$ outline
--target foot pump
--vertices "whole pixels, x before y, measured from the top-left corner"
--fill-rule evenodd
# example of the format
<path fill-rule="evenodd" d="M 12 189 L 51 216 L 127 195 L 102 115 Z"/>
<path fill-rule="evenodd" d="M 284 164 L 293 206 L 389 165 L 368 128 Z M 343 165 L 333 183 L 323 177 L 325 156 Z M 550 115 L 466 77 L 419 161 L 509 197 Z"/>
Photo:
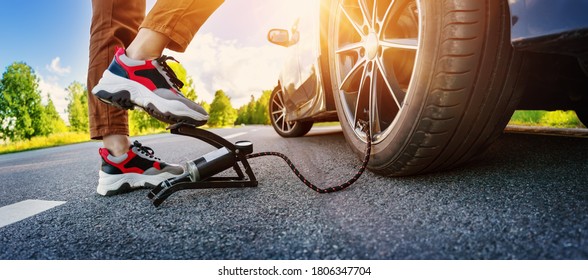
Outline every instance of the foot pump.
<path fill-rule="evenodd" d="M 240 141 L 235 143 L 236 149 L 235 151 L 229 150 L 226 146 L 215 151 L 209 153 L 193 161 L 187 163 L 188 178 L 193 182 L 204 180 L 234 166 L 239 158 L 235 155 L 241 153 L 248 154 L 252 153 L 253 148 L 251 142 L 247 141 Z"/>
<path fill-rule="evenodd" d="M 186 164 L 186 171 L 183 175 L 163 181 L 152 190 L 148 195 L 154 206 L 158 206 L 168 197 L 175 192 L 180 190 L 189 189 L 224 188 L 232 188 L 255 187 L 258 183 L 247 159 L 246 155 L 251 154 L 253 150 L 252 142 L 246 141 L 239 141 L 234 144 L 219 136 L 211 132 L 181 123 L 170 126 L 170 133 L 175 134 L 189 136 L 203 141 L 217 148 L 218 149 Z M 214 175 L 231 168 L 233 168 L 237 175 L 236 177 L 219 177 Z"/>
<path fill-rule="evenodd" d="M 148 194 L 148 198 L 152 200 L 153 205 L 157 207 L 174 192 L 187 189 L 226 188 L 235 188 L 256 187 L 258 183 L 247 159 L 265 156 L 276 156 L 283 159 L 302 182 L 311 189 L 319 193 L 329 193 L 343 190 L 355 182 L 363 173 L 368 164 L 371 152 L 371 137 L 369 127 L 366 122 L 359 122 L 359 126 L 366 135 L 367 145 L 362 165 L 354 176 L 346 182 L 339 185 L 327 188 L 321 188 L 309 182 L 297 169 L 286 155 L 276 152 L 263 152 L 253 154 L 253 144 L 249 141 L 239 141 L 234 144 L 211 132 L 183 123 L 179 123 L 169 127 L 171 133 L 195 138 L 204 141 L 218 149 L 186 164 L 186 172 L 182 175 L 163 181 Z M 237 176 L 233 177 L 227 176 L 221 177 L 216 175 L 232 167 Z"/>

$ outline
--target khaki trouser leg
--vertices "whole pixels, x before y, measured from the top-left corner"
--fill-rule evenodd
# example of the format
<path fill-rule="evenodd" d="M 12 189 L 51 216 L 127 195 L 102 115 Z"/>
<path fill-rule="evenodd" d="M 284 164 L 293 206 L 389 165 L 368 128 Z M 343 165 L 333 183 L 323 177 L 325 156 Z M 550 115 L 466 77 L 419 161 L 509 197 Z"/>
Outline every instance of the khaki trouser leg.
<path fill-rule="evenodd" d="M 91 27 L 88 78 L 87 83 L 89 96 L 88 100 L 90 128 L 90 135 L 92 139 L 100 139 L 108 135 L 129 135 L 128 116 L 126 111 L 101 102 L 91 93 L 91 89 L 97 84 L 103 73 L 108 67 L 112 60 L 116 47 L 127 47 L 135 37 L 140 28 L 147 28 L 167 35 L 171 40 L 168 48 L 175 51 L 184 52 L 198 30 L 212 13 L 222 4 L 223 0 L 159 0 L 145 18 L 145 0 L 92 0 L 93 13 Z"/>
<path fill-rule="evenodd" d="M 128 115 L 126 111 L 101 102 L 91 93 L 91 89 L 97 84 L 103 73 L 107 69 L 113 58 L 116 47 L 125 47 L 129 45 L 135 37 L 139 27 L 145 16 L 145 0 L 92 0 L 93 13 L 90 34 L 89 65 L 87 81 L 88 93 L 88 107 L 89 113 L 90 135 L 91 139 L 102 139 L 103 136 L 112 135 L 129 135 L 128 122 Z"/>

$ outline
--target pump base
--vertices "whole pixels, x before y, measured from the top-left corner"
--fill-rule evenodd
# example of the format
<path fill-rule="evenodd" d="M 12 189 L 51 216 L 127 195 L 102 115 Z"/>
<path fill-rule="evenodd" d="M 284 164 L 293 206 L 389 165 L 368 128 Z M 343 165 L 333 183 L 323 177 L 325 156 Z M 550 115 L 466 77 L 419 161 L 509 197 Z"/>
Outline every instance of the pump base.
<path fill-rule="evenodd" d="M 174 134 L 187 136 L 195 138 L 207 143 L 217 148 L 225 147 L 234 154 L 236 158 L 236 163 L 232 166 L 237 175 L 236 177 L 211 177 L 201 181 L 192 182 L 186 177 L 167 180 L 156 186 L 148 195 L 154 206 L 157 207 L 172 194 L 178 191 L 188 189 L 230 188 L 237 188 L 256 187 L 258 183 L 245 155 L 252 153 L 252 149 L 244 149 L 209 131 L 197 128 L 191 125 L 183 123 L 178 123 L 169 127 L 171 133 Z M 244 170 L 241 169 L 240 162 Z"/>

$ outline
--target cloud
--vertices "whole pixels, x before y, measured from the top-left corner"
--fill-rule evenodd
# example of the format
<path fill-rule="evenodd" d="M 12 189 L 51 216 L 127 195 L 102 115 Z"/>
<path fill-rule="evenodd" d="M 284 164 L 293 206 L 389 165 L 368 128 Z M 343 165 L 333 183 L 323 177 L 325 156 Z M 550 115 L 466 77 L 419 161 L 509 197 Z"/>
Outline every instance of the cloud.
<path fill-rule="evenodd" d="M 68 121 L 68 116 L 65 111 L 69 102 L 66 99 L 68 93 L 63 86 L 59 85 L 55 79 L 51 76 L 46 78 L 38 74 L 39 80 L 39 90 L 41 91 L 41 95 L 44 101 L 48 101 L 46 99 L 47 95 L 49 95 L 54 104 L 57 111 L 60 115 L 63 120 Z"/>
<path fill-rule="evenodd" d="M 234 40 L 222 40 L 210 33 L 198 34 L 189 46 L 185 53 L 172 53 L 171 55 L 178 59 L 186 69 L 188 74 L 193 77 L 198 99 L 203 99 L 210 103 L 213 99 L 215 91 L 222 89 L 231 98 L 232 104 L 236 108 L 247 103 L 252 95 L 259 97 L 263 90 L 271 90 L 276 86 L 280 70 L 284 62 L 286 48 L 279 47 L 268 43 L 260 46 L 242 46 Z"/>
<path fill-rule="evenodd" d="M 71 67 L 67 66 L 68 67 L 62 67 L 60 64 L 60 57 L 55 57 L 51 62 L 51 64 L 50 65 L 46 65 L 46 69 L 53 73 L 57 74 L 61 76 L 68 74 L 71 72 Z"/>

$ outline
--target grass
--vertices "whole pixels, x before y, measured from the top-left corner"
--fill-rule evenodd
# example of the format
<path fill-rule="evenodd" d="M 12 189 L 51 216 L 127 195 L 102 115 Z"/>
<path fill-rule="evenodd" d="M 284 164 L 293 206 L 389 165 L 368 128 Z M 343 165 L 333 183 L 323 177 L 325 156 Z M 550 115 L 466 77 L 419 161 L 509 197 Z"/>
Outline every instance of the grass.
<path fill-rule="evenodd" d="M 340 123 L 338 122 L 319 122 L 321 123 L 316 123 L 312 126 L 316 127 L 320 127 L 335 126 L 340 126 Z"/>
<path fill-rule="evenodd" d="M 77 143 L 90 141 L 89 133 L 69 132 L 65 132 L 63 133 L 58 133 L 47 136 L 34 137 L 29 140 L 25 140 L 1 144 L 0 147 L 0 154 L 10 153 L 24 151 L 38 149 L 51 147 Z"/>
<path fill-rule="evenodd" d="M 567 128 L 582 128 L 584 127 L 580 121 L 577 117 L 574 111 L 563 111 L 560 110 L 556 111 L 516 111 L 508 124 L 514 125 L 541 126 L 548 127 Z"/>

